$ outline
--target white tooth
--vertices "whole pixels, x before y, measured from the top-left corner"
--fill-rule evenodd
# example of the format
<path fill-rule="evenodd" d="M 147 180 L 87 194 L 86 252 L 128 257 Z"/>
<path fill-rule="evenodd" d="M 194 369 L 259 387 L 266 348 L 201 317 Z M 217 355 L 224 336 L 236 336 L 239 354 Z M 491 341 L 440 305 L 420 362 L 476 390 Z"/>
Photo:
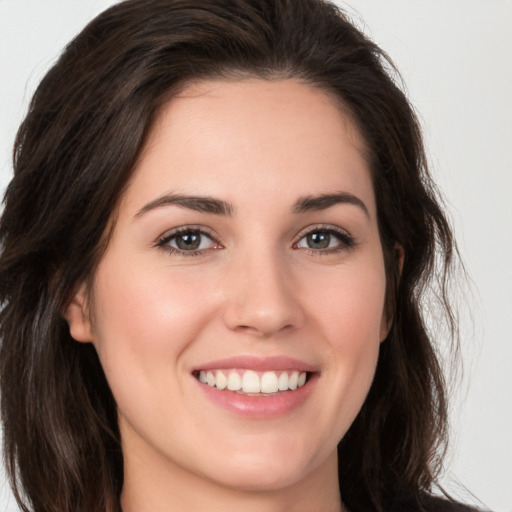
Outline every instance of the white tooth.
<path fill-rule="evenodd" d="M 244 393 L 259 393 L 261 389 L 259 375 L 258 377 L 257 373 L 251 370 L 244 371 L 244 374 L 242 380 L 242 388 Z"/>
<path fill-rule="evenodd" d="M 277 376 L 275 372 L 271 371 L 272 372 L 266 372 L 262 374 L 261 381 L 261 393 L 276 393 L 278 390 L 278 380 Z"/>
<path fill-rule="evenodd" d="M 227 389 L 232 391 L 236 391 L 241 389 L 242 387 L 242 381 L 241 377 L 238 373 L 234 372 L 230 372 L 228 376 L 227 383 Z"/>
<path fill-rule="evenodd" d="M 227 379 L 223 372 L 218 371 L 216 374 L 216 387 L 221 390 L 225 389 L 227 386 Z"/>
<path fill-rule="evenodd" d="M 207 372 L 206 377 L 208 386 L 214 387 L 215 385 L 215 377 L 213 373 L 211 372 Z"/>
<path fill-rule="evenodd" d="M 287 372 L 283 371 L 280 375 L 278 381 L 278 388 L 280 391 L 284 391 L 288 390 L 288 384 L 289 380 Z"/>
<path fill-rule="evenodd" d="M 299 375 L 297 387 L 303 387 L 306 381 L 306 376 L 307 376 L 306 372 L 301 372 Z"/>
<path fill-rule="evenodd" d="M 298 371 L 293 371 L 290 376 L 289 379 L 288 386 L 290 390 L 294 390 L 297 388 L 299 373 Z"/>
<path fill-rule="evenodd" d="M 199 375 L 199 379 L 202 383 L 206 384 L 207 380 L 206 376 L 206 372 L 204 371 L 200 371 Z"/>

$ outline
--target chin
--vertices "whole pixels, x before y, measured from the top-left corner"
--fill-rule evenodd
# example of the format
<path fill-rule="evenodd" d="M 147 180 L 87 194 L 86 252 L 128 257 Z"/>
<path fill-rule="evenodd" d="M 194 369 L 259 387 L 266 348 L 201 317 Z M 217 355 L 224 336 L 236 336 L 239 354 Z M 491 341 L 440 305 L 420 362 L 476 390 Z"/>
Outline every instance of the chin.
<path fill-rule="evenodd" d="M 304 478 L 307 473 L 304 469 L 290 468 L 283 468 L 283 462 L 280 467 L 273 468 L 263 464 L 258 467 L 240 468 L 229 470 L 221 475 L 215 475 L 214 481 L 221 484 L 222 486 L 248 492 L 267 492 L 278 491 L 292 486 Z"/>
<path fill-rule="evenodd" d="M 223 486 L 246 491 L 266 491 L 270 492 L 292 487 L 311 473 L 322 470 L 326 460 L 325 452 L 313 453 L 291 447 L 285 450 L 279 449 L 272 450 L 272 445 L 264 447 L 260 444 L 254 452 L 242 451 L 230 451 L 232 455 L 220 464 L 216 464 L 214 469 L 209 471 L 210 479 L 222 484 Z M 335 464 L 337 455 L 335 450 L 334 455 Z M 307 443 L 302 443 L 307 449 Z M 328 456 L 328 462 L 333 458 Z"/>

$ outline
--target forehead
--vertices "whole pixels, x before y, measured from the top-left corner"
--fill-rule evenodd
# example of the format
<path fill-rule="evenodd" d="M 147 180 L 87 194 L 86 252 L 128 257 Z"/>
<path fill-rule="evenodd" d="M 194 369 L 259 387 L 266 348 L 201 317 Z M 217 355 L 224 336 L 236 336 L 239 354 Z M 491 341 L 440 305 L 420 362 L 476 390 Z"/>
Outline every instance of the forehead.
<path fill-rule="evenodd" d="M 266 81 L 257 79 L 248 79 L 241 81 L 208 81 L 190 85 L 164 105 L 156 118 L 140 156 L 127 194 L 148 200 L 158 193 L 171 192 L 207 194 L 221 197 L 236 204 L 238 195 L 252 196 L 251 192 L 264 191 L 270 199 L 278 190 L 283 201 L 295 201 L 298 195 L 332 192 L 348 188 L 350 192 L 365 196 L 366 201 L 373 202 L 373 192 L 368 165 L 364 156 L 365 148 L 363 140 L 350 117 L 332 97 L 321 89 L 293 80 Z"/>

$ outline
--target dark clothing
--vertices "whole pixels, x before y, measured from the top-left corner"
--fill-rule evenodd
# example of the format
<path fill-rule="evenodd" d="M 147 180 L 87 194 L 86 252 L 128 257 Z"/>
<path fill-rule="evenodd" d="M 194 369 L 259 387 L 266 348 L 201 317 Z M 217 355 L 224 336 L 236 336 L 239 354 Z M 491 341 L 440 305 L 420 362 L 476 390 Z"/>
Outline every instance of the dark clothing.
<path fill-rule="evenodd" d="M 386 512 L 485 512 L 480 509 L 444 499 L 440 497 L 429 495 L 423 495 L 421 501 L 421 505 L 418 504 L 416 500 L 406 497 L 395 497 L 385 508 Z M 359 507 L 349 507 L 351 512 L 377 512 L 374 506 L 369 504 L 364 504 Z"/>

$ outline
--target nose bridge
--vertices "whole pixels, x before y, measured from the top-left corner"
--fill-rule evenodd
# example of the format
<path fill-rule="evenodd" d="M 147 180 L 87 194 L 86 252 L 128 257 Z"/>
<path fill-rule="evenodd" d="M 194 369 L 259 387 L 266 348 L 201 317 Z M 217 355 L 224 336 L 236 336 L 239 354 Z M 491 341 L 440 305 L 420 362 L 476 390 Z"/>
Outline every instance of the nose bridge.
<path fill-rule="evenodd" d="M 264 247 L 261 246 L 237 253 L 227 284 L 230 288 L 224 314 L 225 322 L 230 329 L 239 330 L 259 336 L 267 336 L 287 328 L 298 327 L 303 321 L 303 313 L 297 297 L 292 274 L 285 254 L 275 248 L 268 245 Z"/>

